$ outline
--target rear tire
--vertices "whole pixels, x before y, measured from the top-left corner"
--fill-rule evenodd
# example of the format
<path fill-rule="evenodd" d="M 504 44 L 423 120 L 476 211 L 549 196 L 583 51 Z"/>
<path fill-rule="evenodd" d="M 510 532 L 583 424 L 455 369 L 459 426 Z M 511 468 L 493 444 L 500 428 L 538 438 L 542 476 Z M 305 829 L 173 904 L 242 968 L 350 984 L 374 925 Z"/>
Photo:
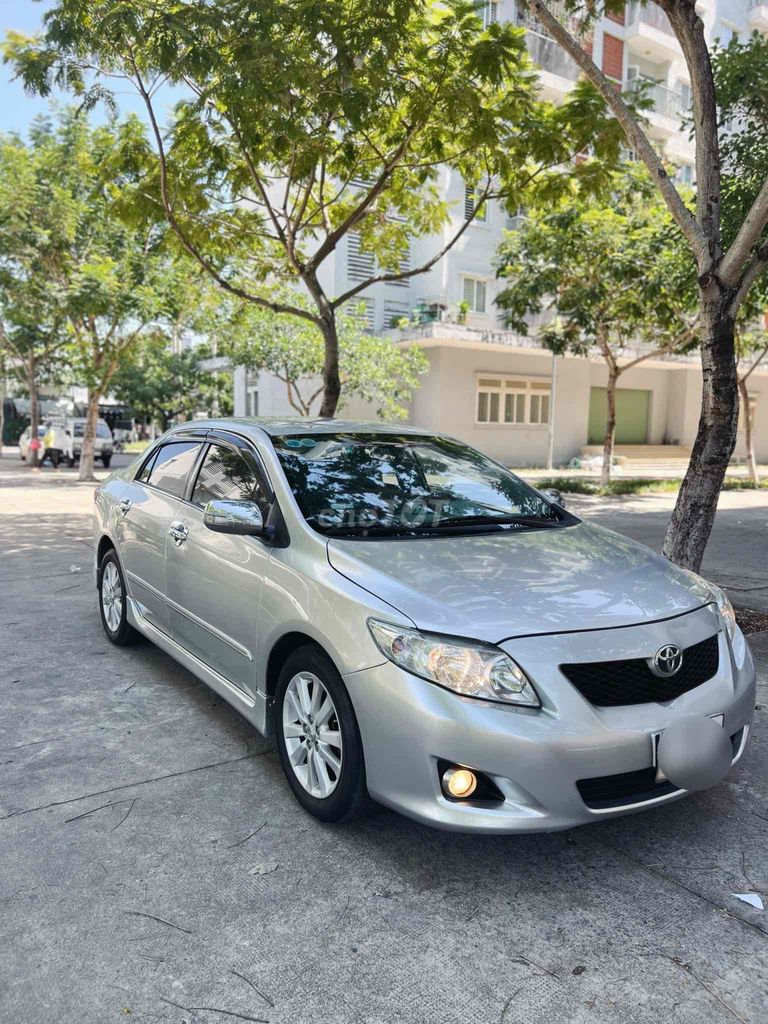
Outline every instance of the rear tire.
<path fill-rule="evenodd" d="M 110 549 L 103 557 L 99 567 L 98 582 L 99 606 L 102 624 L 108 639 L 117 646 L 125 646 L 135 643 L 139 638 L 139 634 L 129 623 L 127 617 L 127 596 L 123 573 L 115 549 Z"/>
<path fill-rule="evenodd" d="M 352 704 L 341 677 L 330 659 L 318 647 L 307 645 L 292 653 L 283 665 L 277 684 L 275 703 L 275 728 L 279 755 L 284 772 L 295 797 L 304 809 L 321 821 L 328 823 L 348 822 L 358 815 L 368 802 L 363 748 Z"/>

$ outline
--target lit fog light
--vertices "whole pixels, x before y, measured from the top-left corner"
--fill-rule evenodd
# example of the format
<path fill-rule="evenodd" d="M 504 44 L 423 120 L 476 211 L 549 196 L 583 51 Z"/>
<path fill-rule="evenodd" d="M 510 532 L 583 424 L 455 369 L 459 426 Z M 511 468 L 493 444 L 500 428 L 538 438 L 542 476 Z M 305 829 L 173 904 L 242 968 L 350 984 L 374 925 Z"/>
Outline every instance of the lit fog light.
<path fill-rule="evenodd" d="M 471 796 L 474 792 L 477 786 L 477 778 L 474 772 L 465 768 L 456 768 L 452 767 L 447 769 L 442 776 L 442 783 L 444 791 L 449 795 L 455 799 L 462 799 Z"/>

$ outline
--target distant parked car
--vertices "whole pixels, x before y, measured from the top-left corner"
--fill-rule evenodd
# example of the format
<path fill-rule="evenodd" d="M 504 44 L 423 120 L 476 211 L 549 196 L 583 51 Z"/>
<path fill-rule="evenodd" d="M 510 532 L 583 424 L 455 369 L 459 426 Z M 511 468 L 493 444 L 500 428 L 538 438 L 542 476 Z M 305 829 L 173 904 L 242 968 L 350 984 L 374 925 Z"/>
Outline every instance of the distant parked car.
<path fill-rule="evenodd" d="M 724 591 L 625 537 L 578 519 L 553 492 L 538 491 L 495 462 L 457 440 L 404 427 L 329 421 L 219 420 L 175 427 L 96 490 L 94 552 L 101 619 L 108 639 L 121 646 L 142 633 L 204 681 L 275 742 L 289 785 L 304 808 L 325 822 L 349 820 L 367 796 L 431 825 L 456 830 L 495 833 L 553 831 L 664 804 L 719 782 L 745 751 L 755 707 L 755 666 Z"/>
<path fill-rule="evenodd" d="M 19 437 L 19 456 L 22 461 L 26 461 L 30 456 L 30 443 L 32 435 L 32 430 L 31 425 L 28 425 Z M 47 428 L 45 424 L 41 423 L 38 427 L 38 437 L 41 446 L 39 451 L 42 456 L 42 444 Z"/>
<path fill-rule="evenodd" d="M 114 449 L 113 436 L 111 431 L 105 420 L 99 419 L 97 423 L 97 429 L 94 444 L 94 457 L 100 460 L 105 468 L 109 467 Z M 73 441 L 73 455 L 72 464 L 80 459 L 86 422 L 85 418 L 68 419 L 66 424 L 72 435 Z"/>

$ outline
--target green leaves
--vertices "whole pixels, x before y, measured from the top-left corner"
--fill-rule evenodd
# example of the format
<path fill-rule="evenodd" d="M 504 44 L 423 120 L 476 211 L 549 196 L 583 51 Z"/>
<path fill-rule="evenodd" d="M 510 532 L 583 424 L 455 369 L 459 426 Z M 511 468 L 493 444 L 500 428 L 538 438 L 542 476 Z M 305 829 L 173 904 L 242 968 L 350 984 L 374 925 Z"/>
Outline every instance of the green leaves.
<path fill-rule="evenodd" d="M 223 310 L 213 332 L 219 354 L 227 355 L 233 365 L 246 366 L 251 372 L 268 371 L 284 383 L 288 400 L 298 415 L 316 414 L 321 389 L 318 384 L 324 366 L 324 347 L 322 335 L 314 324 L 247 305 L 237 305 Z M 339 354 L 344 403 L 356 397 L 373 403 L 380 417 L 386 419 L 405 418 L 411 393 L 419 386 L 419 378 L 429 367 L 421 349 L 400 347 L 389 339 L 373 336 L 365 332 L 359 311 L 354 309 L 339 317 Z M 300 294 L 281 294 L 274 296 L 296 305 L 307 304 Z"/>
<path fill-rule="evenodd" d="M 690 344 L 695 334 L 685 330 L 694 322 L 697 300 L 695 274 L 683 242 L 644 169 L 632 164 L 623 172 L 613 175 L 610 205 L 580 194 L 576 189 L 555 207 L 530 210 L 519 231 L 509 233 L 501 251 L 498 274 L 508 282 L 496 301 L 505 311 L 509 325 L 524 334 L 528 331 L 527 316 L 544 312 L 552 318 L 540 332 L 541 339 L 551 350 L 585 355 L 594 348 L 608 348 L 617 358 L 627 344 L 645 343 L 655 348 Z"/>

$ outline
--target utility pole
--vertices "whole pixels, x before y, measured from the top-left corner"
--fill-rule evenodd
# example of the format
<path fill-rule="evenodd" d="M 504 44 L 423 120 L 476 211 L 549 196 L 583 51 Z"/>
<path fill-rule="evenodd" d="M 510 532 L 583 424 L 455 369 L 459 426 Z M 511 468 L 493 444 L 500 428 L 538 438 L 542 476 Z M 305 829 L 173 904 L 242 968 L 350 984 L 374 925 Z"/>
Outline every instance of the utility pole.
<path fill-rule="evenodd" d="M 555 419 L 556 397 L 557 371 L 557 355 L 553 351 L 552 356 L 551 381 L 551 390 L 549 414 L 547 467 L 548 471 L 553 469 L 554 453 Z"/>

